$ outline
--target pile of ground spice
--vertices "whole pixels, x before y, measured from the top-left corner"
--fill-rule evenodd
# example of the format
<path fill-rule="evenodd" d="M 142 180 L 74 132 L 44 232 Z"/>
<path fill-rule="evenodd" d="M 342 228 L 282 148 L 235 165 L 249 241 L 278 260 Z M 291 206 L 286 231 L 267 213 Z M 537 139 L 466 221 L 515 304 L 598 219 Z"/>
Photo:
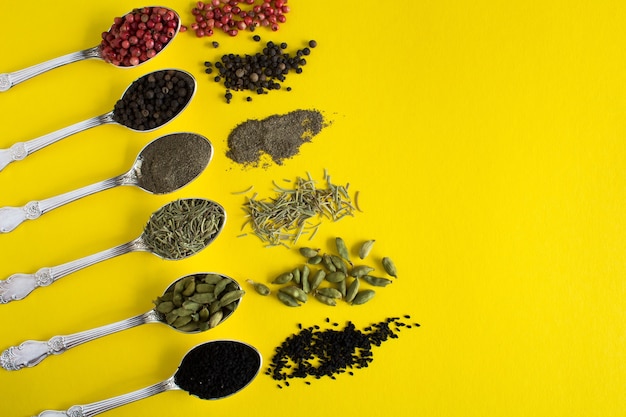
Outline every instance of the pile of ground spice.
<path fill-rule="evenodd" d="M 309 142 L 328 125 L 321 112 L 314 110 L 296 110 L 282 115 L 273 115 L 261 120 L 250 119 L 240 124 L 233 129 L 228 138 L 228 149 L 225 156 L 236 162 L 245 165 L 258 166 L 264 153 L 269 155 L 276 164 L 282 165 L 284 160 L 297 155 L 302 144 Z"/>
<path fill-rule="evenodd" d="M 325 376 L 335 379 L 335 375 L 347 372 L 353 376 L 351 369 L 358 369 L 367 367 L 373 360 L 372 346 L 378 346 L 390 338 L 398 338 L 398 333 L 401 328 L 410 328 L 419 327 L 419 323 L 407 324 L 399 317 L 390 317 L 383 321 L 371 325 L 362 330 L 357 330 L 353 322 L 348 322 L 342 330 L 328 329 L 323 330 L 317 325 L 302 329 L 296 334 L 290 336 L 275 350 L 275 354 L 265 374 L 280 382 L 277 387 L 289 386 L 289 379 L 298 378 L 309 378 L 320 379 Z M 403 319 L 411 319 L 406 314 Z M 310 380 L 304 382 L 310 385 Z M 332 323 L 336 327 L 339 323 Z"/>

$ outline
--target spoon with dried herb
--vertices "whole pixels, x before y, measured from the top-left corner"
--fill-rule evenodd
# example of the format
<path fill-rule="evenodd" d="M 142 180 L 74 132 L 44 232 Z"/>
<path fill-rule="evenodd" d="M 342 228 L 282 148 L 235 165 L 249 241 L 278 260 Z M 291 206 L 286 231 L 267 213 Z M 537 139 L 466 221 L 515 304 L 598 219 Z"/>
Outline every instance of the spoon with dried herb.
<path fill-rule="evenodd" d="M 203 136 L 195 133 L 181 132 L 159 137 L 148 144 L 142 149 L 129 171 L 121 175 L 53 197 L 38 201 L 32 201 L 22 207 L 6 207 L 0 208 L 0 233 L 9 233 L 26 220 L 35 220 L 45 213 L 86 196 L 115 187 L 124 185 L 135 186 L 147 192 L 154 194 L 164 194 L 173 192 L 183 187 L 198 177 L 208 165 L 212 157 L 213 151 L 211 143 Z"/>
<path fill-rule="evenodd" d="M 258 374 L 262 364 L 262 358 L 258 350 L 249 344 L 233 340 L 215 340 L 198 345 L 191 349 L 183 358 L 175 374 L 166 380 L 133 392 L 109 399 L 85 405 L 76 405 L 71 407 L 66 411 L 43 411 L 37 417 L 81 416 L 90 417 L 135 401 L 170 390 L 183 390 L 200 399 L 213 400 L 225 398 L 238 392 L 250 384 Z"/>
<path fill-rule="evenodd" d="M 4 280 L 0 280 L 0 304 L 23 299 L 36 288 L 49 285 L 67 275 L 97 263 L 129 252 L 138 251 L 149 252 L 161 258 L 169 260 L 180 260 L 198 253 L 215 240 L 221 231 L 226 221 L 226 214 L 224 208 L 216 202 L 200 198 L 188 198 L 175 200 L 163 206 L 152 214 L 139 237 L 131 241 L 86 257 L 54 267 L 43 267 L 33 274 L 14 274 Z"/>
<path fill-rule="evenodd" d="M 213 273 L 197 273 L 181 277 L 168 286 L 164 293 L 154 301 L 155 307 L 148 312 L 118 322 L 70 335 L 53 337 L 47 341 L 26 341 L 17 346 L 10 347 L 0 354 L 0 366 L 5 369 L 11 371 L 35 366 L 51 355 L 58 355 L 74 347 L 98 338 L 147 323 L 164 323 L 175 329 L 184 333 L 197 333 L 214 328 L 229 318 L 238 306 L 244 293 L 239 284 L 231 278 L 224 275 Z"/>

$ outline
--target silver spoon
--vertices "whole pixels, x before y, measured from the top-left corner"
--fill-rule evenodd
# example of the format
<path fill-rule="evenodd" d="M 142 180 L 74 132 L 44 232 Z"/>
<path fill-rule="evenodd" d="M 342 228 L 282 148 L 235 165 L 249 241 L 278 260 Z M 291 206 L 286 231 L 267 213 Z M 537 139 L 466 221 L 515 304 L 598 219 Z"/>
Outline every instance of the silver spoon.
<path fill-rule="evenodd" d="M 4 280 L 0 280 L 0 304 L 23 299 L 35 289 L 39 287 L 48 286 L 59 279 L 79 270 L 111 258 L 134 251 L 140 251 L 149 252 L 166 260 L 179 260 L 195 254 L 202 250 L 216 239 L 223 227 L 226 220 L 226 214 L 223 207 L 214 201 L 198 198 L 176 200 L 165 205 L 153 213 L 145 226 L 142 234 L 134 240 L 80 259 L 54 267 L 43 267 L 33 274 L 13 274 Z M 169 216 L 172 211 L 177 216 Z"/>
<path fill-rule="evenodd" d="M 179 278 L 169 285 L 163 295 L 169 294 L 180 293 L 177 284 L 188 282 L 191 278 L 194 282 L 202 282 L 203 277 L 209 275 L 219 277 L 227 284 L 221 285 L 221 289 L 213 301 L 202 305 L 183 307 L 181 296 L 180 306 L 185 312 L 190 311 L 192 307 L 199 310 L 204 307 L 213 309 L 212 303 L 219 303 L 226 294 L 232 291 L 238 291 L 239 297 L 227 305 L 218 305 L 213 313 L 216 320 L 209 320 L 210 316 L 201 317 L 195 315 L 195 321 L 190 321 L 196 326 L 177 326 L 173 324 L 174 318 L 170 319 L 156 307 L 145 313 L 114 323 L 89 330 L 65 336 L 56 336 L 45 342 L 29 340 L 5 350 L 0 356 L 0 367 L 10 371 L 19 370 L 25 367 L 33 367 L 37 365 L 50 355 L 58 355 L 74 347 L 107 335 L 148 323 L 163 323 L 181 332 L 191 334 L 199 333 L 220 324 L 230 317 L 240 303 L 243 293 L 239 284 L 231 278 L 221 274 L 209 273 L 196 273 Z M 225 289 L 225 285 L 229 285 L 233 288 Z M 178 316 L 175 311 L 172 316 Z M 199 327 L 203 322 L 205 326 Z"/>
<path fill-rule="evenodd" d="M 149 132 L 157 129 L 170 122 L 182 112 L 191 101 L 195 94 L 197 83 L 194 77 L 189 73 L 185 71 L 176 69 L 165 69 L 146 74 L 129 85 L 118 102 L 123 102 L 128 99 L 135 89 L 149 77 L 159 73 L 174 73 L 187 81 L 189 92 L 186 102 L 177 108 L 172 118 L 163 121 L 157 126 L 147 129 L 135 129 L 116 120 L 116 116 L 115 109 L 102 115 L 91 118 L 37 138 L 24 142 L 17 142 L 7 149 L 0 149 L 0 171 L 14 161 L 22 160 L 31 154 L 62 139 L 90 128 L 106 124 L 118 124 L 136 132 Z"/>
<path fill-rule="evenodd" d="M 214 400 L 224 398 L 234 394 L 247 386 L 257 376 L 262 364 L 262 358 L 258 350 L 250 345 L 242 342 L 231 340 L 215 340 L 196 346 L 186 354 L 175 374 L 166 380 L 136 391 L 106 400 L 85 405 L 78 405 L 70 407 L 67 411 L 43 411 L 37 417 L 71 417 L 76 416 L 91 417 L 129 403 L 170 390 L 183 390 L 202 399 Z M 194 386 L 188 387 L 187 374 L 195 375 L 206 387 L 200 392 L 195 392 Z M 200 362 L 206 363 L 201 370 L 206 372 L 201 373 L 196 369 L 192 369 Z"/>
<path fill-rule="evenodd" d="M 50 211 L 66 204 L 95 193 L 118 186 L 127 185 L 136 186 L 143 190 L 153 194 L 165 194 L 173 192 L 188 184 L 201 174 L 211 160 L 213 152 L 211 143 L 203 136 L 193 133 L 180 132 L 167 135 L 158 138 L 147 144 L 139 154 L 129 171 L 121 175 L 53 197 L 38 201 L 32 201 L 21 207 L 6 207 L 0 208 L 0 233 L 9 233 L 26 220 L 33 220 Z"/>
<path fill-rule="evenodd" d="M 53 69 L 64 65 L 83 60 L 93 58 L 105 60 L 103 56 L 102 43 L 94 47 L 55 58 L 39 64 L 34 65 L 24 69 L 9 73 L 0 74 L 0 92 L 4 92 L 8 90 L 12 87 L 22 82 Z M 181 26 L 181 20 L 179 15 L 173 10 L 168 8 L 162 7 L 173 13 L 178 23 L 175 29 L 174 35 L 155 56 L 161 53 L 172 41 L 179 31 Z M 134 68 L 155 57 L 154 56 L 134 66 L 126 66 L 111 64 L 121 68 Z M 134 10 L 127 13 L 121 18 L 124 19 L 128 15 L 133 13 Z"/>

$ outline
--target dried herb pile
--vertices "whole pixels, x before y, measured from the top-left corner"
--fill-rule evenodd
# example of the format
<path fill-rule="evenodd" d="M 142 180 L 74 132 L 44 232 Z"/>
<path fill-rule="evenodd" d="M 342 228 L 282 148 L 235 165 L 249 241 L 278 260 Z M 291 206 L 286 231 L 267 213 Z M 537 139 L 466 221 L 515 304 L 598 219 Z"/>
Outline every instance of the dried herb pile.
<path fill-rule="evenodd" d="M 275 349 L 275 353 L 265 373 L 280 382 L 277 387 L 289 386 L 289 380 L 296 378 L 305 379 L 305 383 L 310 384 L 310 379 L 320 379 L 325 376 L 335 380 L 337 374 L 347 373 L 353 375 L 353 370 L 368 367 L 374 358 L 372 348 L 380 345 L 389 339 L 395 339 L 399 337 L 398 333 L 404 328 L 408 329 L 421 326 L 417 323 L 408 324 L 404 321 L 411 318 L 408 314 L 403 317 L 391 317 L 360 330 L 350 321 L 343 329 L 322 329 L 317 325 L 302 329 L 297 333 L 288 337 Z M 337 327 L 339 323 L 333 323 L 333 327 Z"/>
<path fill-rule="evenodd" d="M 248 219 L 243 227 L 249 226 L 254 234 L 269 246 L 295 244 L 301 236 L 308 234 L 310 239 L 314 237 L 321 223 L 321 219 L 328 219 L 332 221 L 337 221 L 347 216 L 353 216 L 358 207 L 357 201 L 358 191 L 355 195 L 354 202 L 349 193 L 349 185 L 336 185 L 331 182 L 330 176 L 326 173 L 324 177 L 325 186 L 319 187 L 315 180 L 308 173 L 308 178 L 297 177 L 292 188 L 285 188 L 274 183 L 276 195 L 268 199 L 257 199 L 256 193 L 247 199 L 243 207 Z M 312 222 L 317 219 L 317 223 Z"/>
<path fill-rule="evenodd" d="M 228 148 L 226 156 L 235 162 L 245 165 L 258 166 L 264 154 L 269 156 L 277 165 L 282 165 L 284 160 L 292 157 L 298 154 L 301 145 L 310 141 L 327 126 L 322 113 L 316 110 L 295 110 L 286 114 L 280 115 L 273 115 L 261 120 L 250 119 L 236 126 L 231 132 L 227 140 Z"/>

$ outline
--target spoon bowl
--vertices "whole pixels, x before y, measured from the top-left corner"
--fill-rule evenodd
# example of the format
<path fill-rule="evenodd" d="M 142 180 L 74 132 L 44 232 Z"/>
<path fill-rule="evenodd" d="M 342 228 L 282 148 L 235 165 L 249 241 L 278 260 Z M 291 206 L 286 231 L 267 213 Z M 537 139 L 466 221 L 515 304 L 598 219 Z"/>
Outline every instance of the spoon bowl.
<path fill-rule="evenodd" d="M 12 371 L 35 366 L 52 354 L 57 355 L 77 346 L 104 336 L 149 323 L 163 323 L 180 332 L 190 334 L 199 333 L 213 328 L 222 323 L 232 315 L 239 305 L 244 293 L 237 281 L 225 275 L 214 273 L 196 273 L 181 277 L 171 283 L 161 296 L 157 298 L 156 307 L 145 313 L 114 323 L 74 334 L 62 336 L 55 336 L 45 342 L 29 340 L 22 343 L 18 346 L 9 347 L 0 354 L 0 366 L 6 370 Z M 212 297 L 203 303 L 193 301 L 208 293 L 197 291 L 197 284 L 203 285 L 206 281 L 213 282 L 211 290 Z M 168 313 L 164 313 L 167 300 L 173 300 L 178 297 L 178 301 L 173 308 L 167 308 Z M 189 290 L 189 285 L 194 285 L 193 289 Z"/>
<path fill-rule="evenodd" d="M 215 400 L 225 398 L 238 392 L 250 384 L 257 377 L 262 365 L 262 357 L 259 351 L 251 345 L 236 340 L 215 340 L 198 345 L 190 350 L 183 358 L 179 367 L 175 374 L 166 380 L 139 390 L 113 398 L 85 405 L 78 405 L 70 407 L 67 411 L 43 411 L 37 417 L 47 417 L 74 416 L 91 417 L 101 413 L 150 396 L 170 390 L 185 390 L 190 394 L 202 399 Z"/>
<path fill-rule="evenodd" d="M 99 45 L 80 51 L 72 53 L 40 63 L 24 69 L 9 73 L 0 73 L 0 92 L 4 92 L 20 83 L 57 67 L 87 59 L 99 59 L 121 68 L 134 68 L 150 60 L 161 53 L 171 42 L 180 31 L 181 21 L 180 16 L 174 10 L 160 6 L 152 6 L 132 10 L 121 17 L 116 18 L 109 31 L 102 34 L 102 40 Z M 154 46 L 149 53 L 150 49 L 146 47 L 144 58 L 140 54 L 136 56 L 137 60 L 133 59 L 134 65 L 130 61 L 131 56 L 134 56 L 130 48 L 126 48 L 126 60 L 113 52 L 124 50 L 119 36 L 121 25 L 137 16 L 141 17 L 141 13 L 149 10 L 150 14 L 161 15 L 171 17 L 174 23 L 169 31 L 163 31 L 168 40 L 162 43 L 158 50 Z M 159 43 L 159 39 L 152 39 L 152 43 Z M 144 39 L 138 39 L 140 43 Z M 165 23 L 169 27 L 169 22 Z"/>
<path fill-rule="evenodd" d="M 7 149 L 0 149 L 0 172 L 10 163 L 24 159 L 31 154 L 41 149 L 79 132 L 98 126 L 106 124 L 117 124 L 133 131 L 145 133 L 153 131 L 172 121 L 185 109 L 194 97 L 197 87 L 197 81 L 190 73 L 177 69 L 163 69 L 146 74 L 132 82 L 126 89 L 111 111 L 102 115 L 94 117 L 48 134 L 25 142 L 17 142 Z M 150 95 L 150 86 L 159 87 L 164 97 L 168 98 L 168 107 L 163 109 L 163 115 L 159 112 L 150 112 L 146 106 L 139 108 L 141 116 L 130 117 L 131 112 L 127 105 L 136 98 L 140 98 L 142 102 L 155 104 L 159 97 Z M 184 85 L 173 89 L 167 88 L 173 80 Z M 179 94 L 184 90 L 184 95 Z"/>
<path fill-rule="evenodd" d="M 13 274 L 4 280 L 0 280 L 0 304 L 4 304 L 24 298 L 37 288 L 47 286 L 72 273 L 105 260 L 131 252 L 138 251 L 149 252 L 165 260 L 180 260 L 196 254 L 205 248 L 217 238 L 223 228 L 226 221 L 226 213 L 223 207 L 214 201 L 200 198 L 188 198 L 173 201 L 163 206 L 152 214 L 139 237 L 131 241 L 86 257 L 54 267 L 43 267 L 33 274 Z"/>
<path fill-rule="evenodd" d="M 35 220 L 45 213 L 86 196 L 118 186 L 135 186 L 151 194 L 165 194 L 173 192 L 185 186 L 194 180 L 201 174 L 211 161 L 213 153 L 212 145 L 208 139 L 198 134 L 185 132 L 178 132 L 159 137 L 146 145 L 140 152 L 130 170 L 124 174 L 50 198 L 38 201 L 31 201 L 22 207 L 6 207 L 0 208 L 0 233 L 9 233 L 26 220 Z"/>

